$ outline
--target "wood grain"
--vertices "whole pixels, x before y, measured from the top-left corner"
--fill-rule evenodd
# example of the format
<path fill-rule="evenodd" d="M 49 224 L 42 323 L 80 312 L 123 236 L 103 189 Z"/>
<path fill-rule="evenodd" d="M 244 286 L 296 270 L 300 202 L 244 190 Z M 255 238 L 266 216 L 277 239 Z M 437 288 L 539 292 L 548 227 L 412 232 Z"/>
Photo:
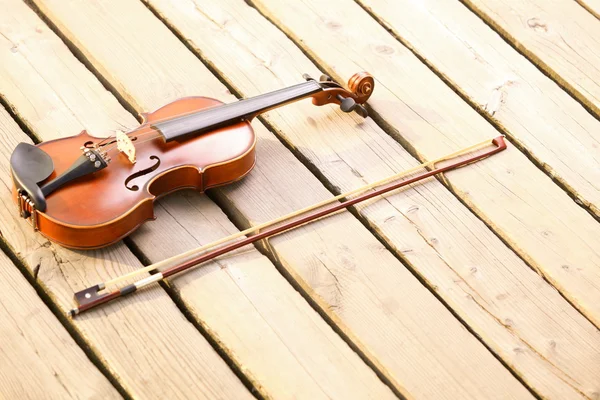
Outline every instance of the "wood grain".
<path fill-rule="evenodd" d="M 268 243 L 266 250 L 279 265 L 357 347 L 403 395 L 419 397 L 492 397 L 501 392 L 507 396 L 528 397 L 529 393 L 493 357 L 352 215 L 346 213 L 297 230 Z M 230 101 L 234 99 L 221 84 L 141 3 L 133 1 L 114 1 L 101 4 L 54 1 L 41 1 L 37 3 L 45 14 L 127 101 L 140 111 L 151 109 L 180 96 L 200 94 Z M 229 189 L 214 193 L 239 223 L 245 225 L 271 218 L 331 196 L 279 141 L 260 124 L 254 123 L 258 138 L 258 165 L 249 177 Z M 243 198 L 250 191 L 253 197 Z"/>
<path fill-rule="evenodd" d="M 4 398 L 36 399 L 43 398 L 53 399 L 80 398 L 97 399 L 120 398 L 119 394 L 109 382 L 90 361 L 52 313 L 41 300 L 35 291 L 5 254 L 0 252 L 0 331 L 2 342 L 0 349 L 0 392 Z M 5 111 L 0 110 L 0 129 L 4 129 L 8 117 Z"/>
<path fill-rule="evenodd" d="M 381 23 L 388 28 L 459 92 L 481 113 L 485 114 L 507 133 L 513 142 L 526 151 L 552 177 L 562 184 L 576 200 L 600 218 L 600 140 L 596 134 L 600 129 L 600 122 L 584 109 L 581 105 L 518 53 L 466 7 L 459 3 L 440 0 L 429 0 L 417 4 L 408 0 L 395 1 L 383 0 L 360 0 L 361 4 L 372 12 Z"/>
<path fill-rule="evenodd" d="M 600 20 L 572 0 L 554 0 L 550 1 L 538 0 L 513 1 L 507 0 L 462 0 L 479 16 L 509 42 L 596 114 L 600 117 Z"/>
<path fill-rule="evenodd" d="M 249 247 L 239 255 L 208 264 L 172 282 L 172 289 L 195 320 L 228 355 L 264 397 L 283 398 L 291 396 L 306 398 L 392 398 L 393 394 L 349 347 L 287 282 L 266 257 Z M 43 138 L 52 137 L 57 131 L 67 136 L 86 127 L 99 135 L 106 135 L 123 125 L 112 119 L 113 115 L 121 117 L 126 127 L 135 126 L 135 122 L 104 90 L 89 71 L 71 55 L 64 44 L 29 10 L 15 2 L 12 6 L 21 12 L 19 18 L 8 21 L 6 16 L 0 16 L 1 32 L 18 45 L 19 53 L 0 52 L 0 75 L 8 78 L 0 83 L 0 91 L 31 130 Z M 150 261 L 157 261 L 235 232 L 235 227 L 215 204 L 205 196 L 190 191 L 184 195 L 172 195 L 162 200 L 156 209 L 157 221 L 147 225 L 131 239 Z M 181 367 L 169 366 L 161 380 L 177 382 L 176 374 L 185 374 Z M 164 340 L 169 340 L 169 332 L 160 334 Z M 0 48 L 11 48 L 0 41 Z M 141 302 L 137 295 L 131 301 Z M 192 374 L 184 379 L 195 379 Z M 211 358 L 201 353 L 197 356 Z M 77 97 L 84 95 L 87 101 Z"/>
<path fill-rule="evenodd" d="M 596 329 L 524 263 L 439 183 L 432 181 L 412 191 L 386 197 L 387 202 L 379 202 L 358 210 L 367 223 L 436 290 L 487 344 L 543 397 L 578 397 L 581 393 L 592 394 L 597 390 L 596 371 L 600 370 L 600 336 Z M 240 0 L 214 2 L 194 1 L 197 12 L 180 2 L 149 0 L 149 5 L 194 48 L 196 52 L 238 92 L 247 97 L 295 83 L 302 72 L 319 73 L 311 62 L 277 29 Z M 287 144 L 308 160 L 336 191 L 345 191 L 407 168 L 416 162 L 404 150 L 372 122 L 353 119 L 342 113 L 330 113 L 324 118 L 323 111 L 306 102 L 267 114 L 266 119 Z M 273 194 L 254 193 L 254 188 L 242 184 L 230 194 L 234 197 L 242 187 L 249 188 L 238 195 L 238 201 L 266 198 Z M 555 349 L 556 337 L 563 337 L 558 341 L 574 348 L 560 347 L 560 357 L 548 356 L 549 345 Z M 261 220 L 263 211 L 257 210 L 248 216 L 253 220 Z M 591 340 L 580 348 L 580 334 Z M 555 315 L 570 315 L 568 321 Z M 269 39 L 257 42 L 256 37 Z M 234 57 L 241 62 L 230 63 Z"/>
<path fill-rule="evenodd" d="M 380 124 L 421 159 L 433 158 L 466 144 L 497 135 L 497 131 L 438 78 L 407 49 L 400 44 L 353 1 L 337 0 L 323 4 L 310 0 L 289 4 L 284 10 L 277 1 L 261 0 L 254 3 L 293 38 L 332 75 L 339 79 L 357 70 L 369 70 L 380 83 L 369 102 Z M 508 150 L 483 162 L 445 175 L 445 184 L 534 269 L 551 283 L 595 324 L 600 327 L 600 227 L 596 221 L 514 147 L 509 146 Z"/>
<path fill-rule="evenodd" d="M 109 372 L 130 396 L 152 398 L 188 398 L 192 397 L 223 398 L 252 398 L 248 391 L 200 333 L 187 320 L 162 288 L 154 287 L 130 299 L 110 305 L 92 314 L 81 316 L 69 322 L 85 343 Z M 105 128 L 112 115 L 116 115 L 112 126 L 132 126 L 137 123 L 81 64 L 76 63 L 70 53 L 23 2 L 5 2 L 1 3 L 3 9 L 11 8 L 11 13 L 0 13 L 1 67 L 3 77 L 0 91 L 3 98 L 12 97 L 26 107 L 29 119 L 48 125 L 49 136 L 69 125 L 78 132 L 73 110 L 88 103 L 92 99 L 99 99 L 95 109 L 79 116 L 85 126 L 91 126 L 97 132 Z M 139 260 L 121 243 L 101 251 L 83 252 L 70 251 L 51 244 L 32 231 L 31 226 L 17 216 L 10 192 L 9 156 L 18 142 L 31 142 L 7 114 L 3 112 L 3 124 L 0 130 L 0 167 L 2 184 L 0 188 L 0 219 L 2 223 L 3 239 L 19 257 L 57 308 L 65 312 L 72 307 L 74 291 L 141 267 Z M 79 80 L 64 81 L 56 70 L 71 67 L 71 77 Z M 4 71 L 7 65 L 13 65 L 12 71 L 25 78 L 13 82 Z M 104 120 L 98 120 L 98 104 L 112 109 L 113 114 L 105 114 Z M 28 86 L 28 80 L 40 82 L 40 87 Z M 42 48 L 50 49 L 52 56 L 43 56 Z M 65 91 L 52 91 L 52 86 L 65 87 Z M 44 103 L 50 104 L 48 108 L 35 106 Z M 61 63 L 70 58 L 72 63 L 65 65 Z M 53 117 L 57 117 L 54 124 L 49 124 Z M 36 89 L 22 94 L 28 88 Z"/>

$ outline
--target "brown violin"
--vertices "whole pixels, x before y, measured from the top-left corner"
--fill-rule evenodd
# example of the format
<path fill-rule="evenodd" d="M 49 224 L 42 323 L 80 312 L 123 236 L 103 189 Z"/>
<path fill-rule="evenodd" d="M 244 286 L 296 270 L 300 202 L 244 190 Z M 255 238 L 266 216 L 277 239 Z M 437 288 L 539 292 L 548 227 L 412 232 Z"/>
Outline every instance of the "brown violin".
<path fill-rule="evenodd" d="M 103 247 L 116 242 L 132 232 L 147 220 L 154 219 L 153 203 L 158 197 L 180 189 L 191 188 L 202 191 L 239 180 L 251 171 L 255 163 L 255 150 L 256 138 L 249 121 L 261 113 L 310 96 L 314 105 L 338 104 L 344 112 L 355 112 L 364 117 L 368 115 L 364 105 L 374 89 L 374 79 L 365 72 L 356 74 L 349 80 L 347 90 L 325 75 L 318 81 L 305 75 L 306 82 L 254 97 L 227 104 L 215 99 L 203 97 L 190 97 L 177 100 L 151 113 L 141 115 L 143 120 L 140 126 L 128 132 L 117 131 L 115 135 L 105 138 L 92 137 L 84 130 L 78 135 L 41 143 L 36 146 L 21 142 L 13 152 L 10 162 L 13 181 L 13 196 L 21 216 L 48 239 L 70 248 L 89 249 Z"/>

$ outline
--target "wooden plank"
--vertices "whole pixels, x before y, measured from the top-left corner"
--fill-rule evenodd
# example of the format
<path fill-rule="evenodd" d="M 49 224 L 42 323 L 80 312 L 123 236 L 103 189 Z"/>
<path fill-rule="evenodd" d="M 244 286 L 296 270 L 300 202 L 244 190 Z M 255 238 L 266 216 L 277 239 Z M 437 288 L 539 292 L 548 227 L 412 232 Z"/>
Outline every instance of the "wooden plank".
<path fill-rule="evenodd" d="M 174 281 L 173 289 L 187 309 L 228 355 L 264 397 L 283 398 L 290 396 L 313 398 L 331 397 L 342 398 L 393 397 L 392 393 L 279 273 L 268 259 L 252 249 L 246 249 L 243 254 L 207 265 Z M 0 16 L 4 28 L 1 32 L 18 44 L 19 56 L 9 52 L 0 53 L 0 75 L 7 78 L 0 83 L 0 91 L 13 106 L 21 119 L 25 121 L 30 129 L 44 138 L 59 134 L 66 135 L 88 127 L 101 136 L 121 126 L 110 116 L 126 114 L 112 102 L 102 101 L 107 95 L 92 74 L 83 67 L 52 32 L 46 28 L 40 33 L 35 29 L 42 22 L 20 2 L 13 7 L 24 9 L 20 17 L 9 21 Z M 133 242 L 151 261 L 157 261 L 235 232 L 235 227 L 211 200 L 192 191 L 185 195 L 170 196 L 162 201 L 157 210 L 158 221 L 147 226 L 133 238 Z M 75 96 L 83 85 L 89 87 L 85 102 Z"/>
<path fill-rule="evenodd" d="M 514 1 L 496 0 L 463 0 L 471 9 L 508 41 L 580 101 L 592 110 L 598 117 L 600 114 L 600 21 L 573 0 L 555 0 L 551 1 L 537 0 Z"/>
<path fill-rule="evenodd" d="M 360 69 L 369 71 L 377 77 L 379 84 L 370 103 L 379 122 L 391 135 L 411 149 L 421 159 L 431 159 L 460 146 L 497 135 L 497 131 L 424 65 L 353 1 L 338 0 L 325 3 L 309 0 L 288 4 L 284 10 L 281 3 L 270 0 L 259 0 L 254 4 L 289 35 L 328 72 L 338 79 Z M 444 175 L 445 184 L 532 267 L 549 281 L 596 325 L 600 327 L 600 227 L 593 217 L 577 205 L 556 185 L 512 145 L 507 151 L 474 166 Z"/>
<path fill-rule="evenodd" d="M 118 392 L 90 361 L 52 313 L 40 299 L 35 291 L 4 253 L 0 252 L 0 335 L 2 342 L 0 349 L 0 393 L 6 398 L 34 399 L 45 398 L 120 398 Z M 3 131 L 8 117 L 5 111 L 0 111 L 0 130 Z"/>
<path fill-rule="evenodd" d="M 201 334 L 187 320 L 162 288 L 155 287 L 127 301 L 119 302 L 90 315 L 83 315 L 69 323 L 107 370 L 130 396 L 154 398 L 188 398 L 193 397 L 252 398 L 249 392 Z M 3 228 L 4 240 L 25 265 L 57 308 L 65 312 L 72 307 L 73 292 L 98 282 L 140 268 L 141 264 L 122 243 L 100 251 L 80 252 L 67 250 L 50 244 L 17 215 L 10 192 L 9 156 L 18 142 L 31 142 L 12 119 L 2 127 L 0 139 L 0 169 L 2 173 L 0 189 L 0 218 Z M 38 84 L 37 91 L 39 98 L 24 96 L 20 99 L 32 102 L 32 117 L 47 123 L 49 118 L 73 114 L 70 106 L 98 99 L 97 104 L 112 108 L 112 114 L 105 114 L 105 120 L 117 115 L 112 126 L 134 126 L 136 122 L 82 65 L 71 63 L 73 77 L 77 77 L 78 85 L 71 86 L 58 97 L 55 93 L 49 100 L 44 97 L 49 92 L 44 88 L 65 85 L 58 75 L 53 75 L 53 68 L 72 56 L 64 45 L 50 47 L 54 50 L 53 57 L 39 57 L 34 65 L 27 63 L 40 55 L 35 51 L 48 43 L 60 43 L 27 6 L 19 2 L 3 3 L 1 7 L 12 11 L 0 15 L 1 69 L 8 65 L 21 65 L 15 70 Z M 95 111 L 79 116 L 96 131 L 106 128 L 106 121 L 96 125 L 98 109 L 96 105 Z M 2 71 L 2 97 L 7 93 L 9 74 Z M 52 108 L 46 109 L 34 107 L 42 100 L 48 101 Z M 23 80 L 23 86 L 13 86 L 24 91 L 29 87 L 27 81 Z M 56 124 L 52 128 L 53 133 L 63 128 Z"/>
<path fill-rule="evenodd" d="M 350 348 L 288 283 L 269 260 L 252 247 L 235 256 L 227 256 L 174 279 L 169 283 L 190 312 L 226 350 L 262 394 L 274 398 L 296 397 L 300 398 L 387 399 L 396 398 L 391 392 Z M 144 227 L 133 235 L 133 239 L 144 255 L 154 262 L 234 233 L 233 223 L 213 215 L 224 216 L 215 204 L 197 192 L 190 191 L 185 194 L 170 196 L 162 200 L 156 214 L 161 223 Z M 184 235 L 179 232 L 185 229 L 188 233 Z"/>
<path fill-rule="evenodd" d="M 576 0 L 579 4 L 595 16 L 600 19 L 600 0 Z"/>
<path fill-rule="evenodd" d="M 452 316 L 359 222 L 347 212 L 303 228 L 271 241 L 267 250 L 280 266 L 356 346 L 359 351 L 404 395 L 419 397 L 489 397 L 501 391 L 509 396 L 528 397 L 528 393 Z M 36 2 L 45 14 L 78 48 L 111 85 L 118 89 L 121 96 L 140 111 L 154 108 L 178 97 L 195 94 L 217 97 L 226 101 L 234 100 L 221 84 L 141 3 L 134 1 L 115 1 L 103 3 L 102 7 L 90 3 Z M 263 221 L 332 195 L 258 122 L 254 126 L 259 138 L 259 162 L 255 171 L 241 183 L 216 193 L 241 225 Z M 114 41 L 110 32 L 119 32 L 118 46 L 110 46 Z M 251 201 L 242 197 L 249 192 L 253 193 Z M 152 36 L 152 44 L 145 39 Z M 106 40 L 96 40 L 97 35 Z"/>
<path fill-rule="evenodd" d="M 547 397 L 570 397 L 578 395 L 577 391 L 589 394 L 597 390 L 595 371 L 600 370 L 600 336 L 595 328 L 572 308 L 555 290 L 538 276 L 440 184 L 432 182 L 416 192 L 387 197 L 391 207 L 379 204 L 361 209 L 360 213 L 371 227 L 381 235 L 454 309 L 486 343 L 539 393 Z M 238 92 L 247 97 L 295 83 L 302 72 L 319 73 L 311 62 L 275 27 L 240 0 L 214 2 L 196 1 L 194 10 L 185 3 L 164 0 L 150 0 L 148 4 Z M 380 129 L 368 121 L 362 124 L 362 129 L 351 129 L 347 115 L 331 114 L 323 118 L 323 109 L 315 109 L 309 102 L 268 113 L 267 120 L 289 146 L 295 149 L 325 176 L 329 185 L 344 191 L 401 170 L 414 163 L 403 149 Z M 574 348 L 559 348 L 560 357 L 539 357 L 548 353 L 548 336 Z M 230 194 L 240 202 L 268 197 L 249 188 L 236 196 L 236 190 Z M 514 357 L 515 349 L 530 349 L 528 362 Z M 247 218 L 253 220 L 264 218 L 261 211 L 248 211 Z M 474 297 L 465 296 L 466 285 L 474 290 L 467 293 Z M 502 301 L 508 298 L 518 298 L 518 301 Z M 569 314 L 569 319 L 555 316 Z M 586 341 L 578 341 L 578 337 L 587 337 Z M 590 363 L 582 364 L 582 356 Z M 256 37 L 269 39 L 257 42 Z"/>
<path fill-rule="evenodd" d="M 518 53 L 466 7 L 458 2 L 430 0 L 417 4 L 411 1 L 361 0 L 361 4 L 375 14 L 376 18 L 419 56 L 468 100 L 471 105 L 494 121 L 511 138 L 512 142 L 525 149 L 537 163 L 562 185 L 584 206 L 600 218 L 600 139 L 596 133 L 600 130 L 600 122 L 585 110 L 581 105 Z"/>

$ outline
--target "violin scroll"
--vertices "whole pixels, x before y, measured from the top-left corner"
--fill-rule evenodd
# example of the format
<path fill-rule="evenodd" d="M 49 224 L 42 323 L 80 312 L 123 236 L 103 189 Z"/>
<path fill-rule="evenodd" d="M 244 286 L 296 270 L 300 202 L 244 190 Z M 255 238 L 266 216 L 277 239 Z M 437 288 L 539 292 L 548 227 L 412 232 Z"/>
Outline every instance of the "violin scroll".
<path fill-rule="evenodd" d="M 359 99 L 360 104 L 366 102 L 371 95 L 373 91 L 374 85 L 374 78 L 369 73 L 365 72 L 360 72 L 355 74 L 349 79 L 348 83 L 348 87 Z"/>
<path fill-rule="evenodd" d="M 374 78 L 368 72 L 360 72 L 353 75 L 348 82 L 348 89 L 346 89 L 336 82 L 330 77 L 326 75 L 322 75 L 319 82 L 323 90 L 313 95 L 313 104 L 319 106 L 332 103 L 338 104 L 343 112 L 356 112 L 363 117 L 367 117 L 368 113 L 366 109 L 363 105 L 370 97 L 374 88 Z M 310 80 L 315 80 L 306 74 L 304 74 L 305 79 Z"/>

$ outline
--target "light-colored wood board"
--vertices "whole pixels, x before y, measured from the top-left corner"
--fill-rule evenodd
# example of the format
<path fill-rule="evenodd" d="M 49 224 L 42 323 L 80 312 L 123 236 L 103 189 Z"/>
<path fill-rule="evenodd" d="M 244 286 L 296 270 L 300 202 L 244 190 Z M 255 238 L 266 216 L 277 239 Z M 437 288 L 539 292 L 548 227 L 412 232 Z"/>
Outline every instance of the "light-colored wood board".
<path fill-rule="evenodd" d="M 600 19 L 600 0 L 576 0 L 579 4 L 595 16 Z"/>
<path fill-rule="evenodd" d="M 0 335 L 2 342 L 0 349 L 0 392 L 4 398 L 35 399 L 43 398 L 52 399 L 82 398 L 95 399 L 120 398 L 118 392 L 92 363 L 62 325 L 45 305 L 31 286 L 5 254 L 0 252 Z M 2 111 L 0 121 L 6 116 Z"/>
<path fill-rule="evenodd" d="M 540 394 L 549 397 L 577 396 L 577 391 L 592 393 L 596 390 L 597 373 L 600 369 L 600 337 L 598 331 L 522 261 L 440 184 L 434 181 L 409 192 L 387 197 L 388 203 L 380 202 L 360 210 L 367 223 L 385 239 L 454 309 L 514 370 Z M 173 2 L 166 0 L 150 0 L 149 5 L 194 48 L 196 52 L 238 92 L 247 97 L 295 83 L 304 71 L 319 76 L 315 66 L 276 28 L 240 0 L 220 1 Z M 341 113 L 323 115 L 323 109 L 317 109 L 307 101 L 267 114 L 268 121 L 286 142 L 300 153 L 325 176 L 330 185 L 345 191 L 409 167 L 416 163 L 400 146 L 369 120 L 357 127 L 351 126 L 359 121 Z M 273 194 L 258 192 L 243 183 L 229 194 L 240 202 L 270 198 Z M 268 211 L 250 210 L 246 217 L 252 221 L 268 218 Z M 549 356 L 549 347 L 563 354 Z M 560 348 L 551 344 L 557 341 L 563 344 Z M 515 358 L 516 353 L 530 356 Z M 585 342 L 574 339 L 587 336 Z M 257 37 L 269 39 L 257 41 Z"/>
<path fill-rule="evenodd" d="M 221 397 L 252 398 L 248 391 L 203 337 L 186 319 L 162 288 L 154 287 L 133 298 L 108 305 L 97 312 L 79 316 L 71 322 L 73 327 L 104 366 L 126 391 L 130 395 L 157 398 Z M 105 250 L 84 252 L 72 251 L 52 245 L 39 234 L 34 233 L 30 225 L 19 217 L 11 198 L 10 187 L 9 156 L 18 142 L 30 142 L 25 135 L 2 108 L 0 112 L 0 170 L 2 174 L 0 190 L 0 218 L 3 228 L 4 240 L 24 263 L 44 291 L 60 310 L 66 313 L 73 305 L 73 292 L 142 267 L 140 263 L 122 243 Z"/>
<path fill-rule="evenodd" d="M 530 395 L 441 304 L 350 214 L 344 213 L 331 219 L 310 225 L 271 242 L 270 253 L 285 270 L 389 380 L 397 389 L 410 396 L 463 397 L 492 396 L 502 391 L 517 398 Z M 219 81 L 141 3 L 133 1 L 107 2 L 101 7 L 81 6 L 77 3 L 39 1 L 40 8 L 75 45 L 113 87 L 139 111 L 152 109 L 178 97 L 201 94 L 227 101 L 234 100 Z M 228 209 L 243 223 L 251 208 L 261 210 L 261 218 L 278 216 L 331 195 L 260 123 L 253 125 L 259 137 L 257 167 L 250 176 L 234 187 L 265 194 L 259 201 L 235 200 L 223 191 L 216 193 L 224 203 L 231 199 Z M 119 32 L 119 39 L 110 37 L 112 32 Z M 389 309 L 384 305 L 390 302 L 398 305 Z M 127 15 L 137 15 L 132 21 Z"/>
<path fill-rule="evenodd" d="M 82 315 L 72 321 L 72 326 L 107 370 L 130 396 L 152 398 L 188 398 L 193 397 L 252 398 L 249 392 L 197 329 L 191 325 L 162 288 L 156 287 L 142 292 L 138 296 L 115 303 L 92 314 Z M 12 93 L 16 94 L 15 100 L 27 109 L 31 119 L 47 124 L 55 117 L 55 124 L 47 126 L 49 136 L 74 133 L 62 127 L 62 122 L 79 132 L 81 125 L 92 127 L 92 131 L 99 132 L 111 126 L 105 120 L 112 120 L 113 129 L 119 126 L 135 126 L 137 123 L 81 64 L 73 63 L 66 65 L 61 63 L 73 56 L 36 15 L 24 3 L 4 1 L 1 7 L 12 12 L 0 14 L 1 70 L 10 65 L 15 66 L 14 72 L 20 71 L 22 84 L 15 84 L 9 73 L 2 72 L 2 96 Z M 39 285 L 60 310 L 65 312 L 72 307 L 74 291 L 141 267 L 139 260 L 121 243 L 104 250 L 84 252 L 68 250 L 52 245 L 39 234 L 34 232 L 29 224 L 18 217 L 10 192 L 12 186 L 9 169 L 10 154 L 18 142 L 31 142 L 4 110 L 0 145 L 0 170 L 2 174 L 0 218 L 5 241 L 37 279 Z M 72 109 L 88 104 L 95 110 L 79 115 L 83 122 L 76 128 Z M 52 72 L 56 69 L 71 67 L 73 81 L 65 81 Z M 43 57 L 37 51 L 48 43 L 52 56 Z M 97 117 L 99 105 L 110 109 L 102 120 Z M 48 92 L 53 85 L 69 87 L 63 92 Z M 28 86 L 30 80 L 40 83 L 38 87 Z M 45 102 L 52 105 L 48 108 L 37 106 Z M 97 98 L 97 106 L 87 102 Z M 28 95 L 21 95 L 19 90 L 28 91 Z"/>
<path fill-rule="evenodd" d="M 173 289 L 178 292 L 187 309 L 228 355 L 264 397 L 283 398 L 290 396 L 309 398 L 393 398 L 392 392 L 378 379 L 374 373 L 328 325 L 281 275 L 270 261 L 255 250 L 245 250 L 245 254 L 205 266 L 174 282 Z M 54 33 L 45 27 L 40 33 L 35 27 L 42 22 L 30 11 L 23 12 L 20 18 L 5 22 L 2 32 L 18 45 L 19 53 L 0 52 L 0 75 L 10 78 L 0 82 L 0 92 L 33 132 L 45 139 L 77 132 L 86 127 L 99 136 L 105 135 L 123 126 L 112 119 L 112 115 L 124 116 L 122 109 L 105 99 L 106 94 L 90 72 L 72 55 Z M 232 233 L 236 228 L 215 204 L 204 196 L 191 192 L 185 196 L 173 195 L 164 200 L 157 210 L 158 221 L 146 225 L 138 235 L 133 236 L 133 242 L 151 261 L 157 261 Z M 85 94 L 87 101 L 78 97 L 81 85 L 90 87 Z M 129 115 L 124 124 L 135 124 Z"/>
<path fill-rule="evenodd" d="M 373 13 L 378 20 L 428 63 L 437 73 L 441 75 L 481 113 L 485 113 L 508 134 L 512 141 L 527 151 L 538 164 L 565 187 L 584 206 L 600 218 L 600 139 L 597 134 L 600 130 L 600 122 L 580 104 L 509 45 L 495 32 L 461 3 L 442 0 L 428 0 L 418 3 L 408 0 L 362 0 L 358 1 Z"/>
<path fill-rule="evenodd" d="M 250 247 L 193 270 L 170 281 L 170 285 L 182 299 L 186 307 L 227 351 L 262 394 L 275 398 L 297 397 L 301 398 L 382 399 L 395 397 L 367 366 L 285 279 L 268 259 Z M 160 223 L 145 226 L 132 236 L 142 253 L 154 262 L 231 234 L 236 227 L 225 219 L 220 209 L 205 196 L 190 191 L 184 194 L 164 198 L 156 213 Z"/>
<path fill-rule="evenodd" d="M 499 0 L 461 0 L 486 22 L 502 35 L 508 41 L 580 101 L 600 117 L 600 21 L 596 17 L 572 0 L 525 0 L 521 1 Z"/>
<path fill-rule="evenodd" d="M 374 74 L 378 84 L 369 103 L 381 124 L 396 138 L 412 150 L 421 159 L 431 159 L 467 144 L 499 135 L 488 122 L 470 107 L 407 49 L 401 45 L 357 4 L 349 0 L 333 0 L 326 3 L 308 0 L 284 4 L 270 0 L 256 0 L 255 5 L 287 33 L 329 73 L 338 79 L 349 76 L 356 70 L 366 70 Z M 507 150 L 480 163 L 446 174 L 445 182 L 461 200 L 467 205 L 532 267 L 547 279 L 595 324 L 600 327 L 600 226 L 590 214 L 575 204 L 567 194 L 514 147 L 509 145 Z"/>

